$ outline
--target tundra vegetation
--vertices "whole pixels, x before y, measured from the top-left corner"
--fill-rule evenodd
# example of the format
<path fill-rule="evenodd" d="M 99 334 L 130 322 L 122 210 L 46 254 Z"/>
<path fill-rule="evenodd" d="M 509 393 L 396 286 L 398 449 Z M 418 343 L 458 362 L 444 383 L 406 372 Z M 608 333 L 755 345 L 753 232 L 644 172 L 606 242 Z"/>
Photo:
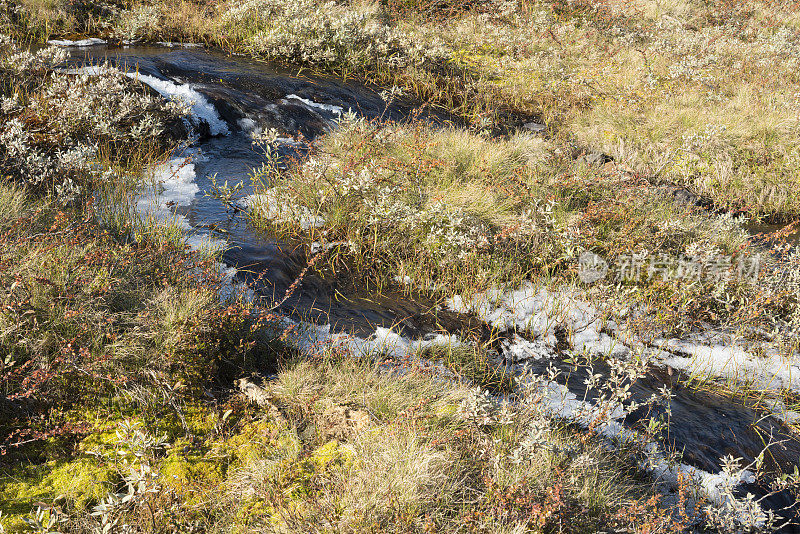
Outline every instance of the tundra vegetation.
<path fill-rule="evenodd" d="M 400 124 L 343 115 L 335 129 L 314 143 L 309 157 L 280 167 L 273 159 L 252 174 L 259 193 L 248 202 L 251 225 L 323 252 L 313 268 L 328 276 L 346 277 L 377 293 L 393 285 L 443 301 L 530 282 L 553 288 L 575 287 L 609 319 L 625 325 L 641 339 L 681 336 L 712 327 L 750 343 L 770 342 L 786 358 L 797 354 L 800 326 L 800 258 L 776 240 L 753 241 L 746 228 L 750 222 L 788 223 L 800 216 L 798 122 L 800 107 L 800 12 L 792 2 L 699 0 L 543 0 L 328 2 L 316 0 L 184 0 L 168 1 L 0 0 L 0 298 L 0 385 L 0 532 L 518 532 L 595 531 L 672 532 L 690 528 L 770 530 L 774 523 L 760 516 L 744 526 L 732 492 L 716 503 L 703 501 L 689 480 L 680 480 L 669 497 L 639 468 L 664 422 L 654 418 L 631 440 L 612 449 L 595 431 L 646 369 L 633 360 L 600 387 L 600 416 L 581 426 L 552 416 L 543 400 L 548 386 L 535 379 L 514 384 L 485 368 L 493 340 L 422 355 L 449 363 L 454 373 L 446 379 L 420 362 L 351 357 L 331 346 L 311 356 L 298 352 L 272 317 L 235 298 L 219 299 L 224 280 L 213 253 L 187 251 L 178 228 L 143 219 L 129 207 L 145 168 L 164 160 L 185 135 L 182 118 L 189 111 L 110 67 L 92 75 L 57 72 L 64 52 L 38 45 L 52 38 L 100 37 L 113 42 L 186 41 L 381 86 L 389 98 L 418 103 L 452 119 L 446 128 L 413 121 Z M 742 261 L 764 253 L 761 276 L 754 280 L 729 275 L 695 280 L 655 276 L 579 285 L 579 256 L 586 249 L 610 260 L 628 254 Z M 732 380 L 723 385 L 758 402 L 765 393 Z M 243 378 L 257 372 L 270 378 L 255 383 Z M 795 408 L 798 400 L 787 393 L 780 401 Z M 745 467 L 728 462 L 730 475 Z"/>

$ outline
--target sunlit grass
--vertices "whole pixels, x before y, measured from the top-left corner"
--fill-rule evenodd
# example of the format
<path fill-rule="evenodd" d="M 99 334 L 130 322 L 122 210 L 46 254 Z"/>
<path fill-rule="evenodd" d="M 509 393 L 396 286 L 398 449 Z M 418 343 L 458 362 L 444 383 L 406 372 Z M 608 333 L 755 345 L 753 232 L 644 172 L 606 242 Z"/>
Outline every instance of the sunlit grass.
<path fill-rule="evenodd" d="M 710 197 L 715 207 L 783 220 L 800 212 L 794 179 L 796 163 L 796 37 L 784 30 L 798 27 L 797 10 L 765 3 L 627 2 L 493 2 L 490 7 L 421 2 L 383 3 L 250 2 L 241 21 L 229 14 L 243 2 L 124 3 L 117 10 L 94 12 L 66 2 L 24 0 L 22 18 L 1 20 L 27 39 L 96 34 L 113 39 L 188 40 L 405 90 L 407 94 L 453 114 L 460 126 L 447 128 L 346 120 L 316 144 L 311 160 L 257 174 L 268 209 L 250 208 L 252 224 L 307 246 L 332 245 L 316 268 L 374 291 L 397 285 L 441 299 L 534 282 L 550 287 L 576 284 L 576 256 L 586 248 L 608 258 L 640 250 L 677 256 L 692 251 L 734 255 L 749 252 L 743 221 L 673 201 L 669 187 L 677 182 Z M 163 159 L 165 144 L 103 139 L 92 164 L 112 171 L 111 179 L 75 173 L 84 190 L 73 199 L 60 194 L 56 180 L 35 187 L 17 175 L 0 185 L 0 233 L 4 307 L 0 316 L 1 377 L 11 415 L 0 420 L 4 449 L 44 463 L 12 470 L 2 490 L 14 500 L 15 522 L 40 500 L 65 506 L 74 532 L 102 526 L 89 512 L 106 491 L 131 489 L 121 479 L 145 464 L 159 472 L 116 518 L 154 530 L 193 531 L 478 531 L 563 530 L 592 532 L 613 526 L 669 531 L 678 529 L 649 486 L 634 477 L 628 460 L 573 426 L 533 417 L 537 404 L 518 399 L 514 424 L 487 422 L 465 408 L 478 386 L 503 395 L 516 391 L 510 379 L 481 343 L 430 349 L 416 355 L 448 366 L 447 379 L 405 362 L 322 354 L 309 362 L 290 358 L 294 351 L 262 333 L 247 303 L 221 306 L 215 254 L 187 254 L 181 221 L 139 214 L 132 204 L 148 188 L 141 171 Z M 794 323 L 800 288 L 675 282 L 609 283 L 577 289 L 609 317 L 635 305 L 648 313 L 622 316 L 642 338 L 682 334 L 713 325 L 751 338 Z M 51 140 L 69 106 L 36 93 L 50 80 L 44 67 L 25 80 L 25 105 L 40 98 L 48 105 L 19 115 L 51 154 L 68 135 L 99 136 L 83 127 L 99 114 L 94 111 Z M 272 371 L 279 360 L 286 366 L 263 383 L 261 410 L 249 407 L 228 391 L 234 378 Z M 758 383 L 736 372 L 728 376 L 732 391 L 770 408 Z M 696 388 L 719 389 L 718 379 L 697 369 L 686 380 Z M 547 125 L 542 134 L 517 133 L 522 123 L 534 119 Z M 597 150 L 614 158 L 603 166 L 580 157 Z M 789 334 L 785 353 L 798 351 Z M 61 81 L 67 97 L 75 84 Z M 118 86 L 120 99 L 134 89 Z"/>

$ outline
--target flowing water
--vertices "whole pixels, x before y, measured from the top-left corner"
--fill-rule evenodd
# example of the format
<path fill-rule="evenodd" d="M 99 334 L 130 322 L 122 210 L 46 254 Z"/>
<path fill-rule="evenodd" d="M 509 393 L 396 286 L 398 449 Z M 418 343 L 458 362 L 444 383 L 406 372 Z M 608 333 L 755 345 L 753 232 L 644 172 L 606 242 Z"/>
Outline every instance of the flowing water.
<path fill-rule="evenodd" d="M 387 109 L 380 95 L 370 87 L 321 77 L 299 75 L 267 64 L 195 48 L 137 47 L 117 49 L 95 47 L 75 52 L 72 61 L 75 65 L 105 62 L 181 86 L 188 85 L 207 99 L 227 125 L 228 135 L 202 137 L 195 145 L 199 152 L 194 154 L 195 180 L 200 192 L 178 210 L 198 234 L 227 241 L 223 262 L 237 269 L 237 278 L 252 285 L 256 293 L 270 302 L 279 300 L 306 264 L 305 254 L 277 238 L 256 233 L 248 225 L 244 214 L 203 193 L 211 188 L 210 176 L 216 175 L 219 181 L 245 184 L 244 194 L 250 193 L 250 170 L 261 165 L 265 157 L 252 146 L 250 132 L 260 128 L 273 128 L 298 142 L 280 145 L 283 158 L 302 158 L 308 142 L 331 128 L 338 111 L 351 109 L 364 117 L 403 120 L 413 113 L 413 104 L 400 102 Z M 665 385 L 671 388 L 674 395 L 666 440 L 672 449 L 683 452 L 684 462 L 713 473 L 720 470 L 722 456 L 731 454 L 752 461 L 770 437 L 786 440 L 767 458 L 775 470 L 787 470 L 800 458 L 800 444 L 783 423 L 729 396 L 684 387 L 662 369 L 657 369 L 634 386 L 634 398 L 642 401 Z M 333 330 L 367 337 L 378 327 L 390 327 L 402 335 L 416 338 L 441 329 L 456 333 L 475 319 L 442 309 L 423 298 L 413 298 L 400 291 L 378 295 L 309 274 L 298 289 L 282 306 L 280 312 L 320 324 L 330 324 Z M 560 381 L 579 396 L 583 397 L 585 373 L 577 373 L 565 364 L 559 364 L 565 372 Z M 787 495 L 779 495 L 766 504 L 776 509 L 791 504 Z M 625 422 L 632 425 L 645 414 L 633 413 Z M 764 488 L 744 488 L 760 494 Z M 544 372 L 547 362 L 539 365 L 538 371 Z M 443 118 L 427 116 L 433 122 Z"/>

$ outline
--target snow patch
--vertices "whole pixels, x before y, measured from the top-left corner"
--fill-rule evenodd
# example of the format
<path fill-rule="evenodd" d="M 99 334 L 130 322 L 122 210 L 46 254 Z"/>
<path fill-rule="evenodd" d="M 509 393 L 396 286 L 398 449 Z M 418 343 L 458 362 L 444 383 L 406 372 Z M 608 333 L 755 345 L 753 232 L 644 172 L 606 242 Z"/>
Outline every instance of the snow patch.
<path fill-rule="evenodd" d="M 97 38 L 89 38 L 75 41 L 71 40 L 50 40 L 46 43 L 53 46 L 64 47 L 85 47 L 105 45 L 107 44 L 107 41 Z"/>
<path fill-rule="evenodd" d="M 300 102 L 307 107 L 311 108 L 325 111 L 331 113 L 335 115 L 341 115 L 343 112 L 343 108 L 339 106 L 319 103 L 314 102 L 308 99 L 306 99 L 294 94 L 290 94 L 285 97 L 285 100 L 295 100 Z"/>
<path fill-rule="evenodd" d="M 473 313 L 490 325 L 502 332 L 511 331 L 524 331 L 554 349 L 557 343 L 556 328 L 562 326 L 570 336 L 575 351 L 593 354 L 612 355 L 626 354 L 628 349 L 602 332 L 603 326 L 599 313 L 590 305 L 577 299 L 567 291 L 551 292 L 544 288 L 539 288 L 528 282 L 517 289 L 511 290 L 496 288 L 479 294 L 468 300 L 458 295 L 446 301 L 446 306 L 453 311 L 463 313 Z"/>
<path fill-rule="evenodd" d="M 152 174 L 151 184 L 143 189 L 135 200 L 135 206 L 138 213 L 143 216 L 151 219 L 158 223 L 163 224 L 172 222 L 185 229 L 191 229 L 188 219 L 175 213 L 174 208 L 190 205 L 194 198 L 199 192 L 199 188 L 195 182 L 196 174 L 195 166 L 190 157 L 177 157 L 150 170 Z"/>
<path fill-rule="evenodd" d="M 512 331 L 526 332 L 534 339 L 554 349 L 556 345 L 556 326 L 564 327 L 575 352 L 614 357 L 629 357 L 634 351 L 648 353 L 657 365 L 666 366 L 692 374 L 700 374 L 749 384 L 765 391 L 789 390 L 800 393 L 800 355 L 786 357 L 773 350 L 762 356 L 754 354 L 723 340 L 722 336 L 711 333 L 698 340 L 656 340 L 654 349 L 634 340 L 621 340 L 618 326 L 612 321 L 604 321 L 598 311 L 568 290 L 552 291 L 527 283 L 516 289 L 495 288 L 467 299 L 457 295 L 446 301 L 446 305 L 451 311 L 474 314 L 501 332 Z M 521 356 L 529 349 L 521 345 L 513 350 Z"/>
<path fill-rule="evenodd" d="M 213 253 L 223 252 L 227 246 L 227 241 L 212 236 L 208 234 L 194 234 L 186 238 L 186 242 L 192 251 L 205 251 Z"/>
<path fill-rule="evenodd" d="M 553 347 L 542 341 L 529 341 L 521 337 L 515 333 L 512 340 L 504 340 L 502 343 L 503 353 L 506 360 L 517 362 L 528 360 L 536 360 L 549 359 L 555 355 Z"/>
<path fill-rule="evenodd" d="M 183 48 L 202 48 L 204 45 L 197 43 L 191 43 L 169 42 L 156 42 L 155 44 L 159 46 L 170 48 L 180 47 Z"/>
<path fill-rule="evenodd" d="M 756 356 L 739 347 L 726 345 L 704 345 L 677 339 L 659 340 L 654 344 L 660 349 L 657 353 L 661 362 L 673 368 L 691 373 L 734 380 L 741 383 L 748 383 L 761 390 L 770 391 L 790 390 L 800 393 L 800 361 L 797 357 L 787 358 L 776 353 L 760 356 Z"/>

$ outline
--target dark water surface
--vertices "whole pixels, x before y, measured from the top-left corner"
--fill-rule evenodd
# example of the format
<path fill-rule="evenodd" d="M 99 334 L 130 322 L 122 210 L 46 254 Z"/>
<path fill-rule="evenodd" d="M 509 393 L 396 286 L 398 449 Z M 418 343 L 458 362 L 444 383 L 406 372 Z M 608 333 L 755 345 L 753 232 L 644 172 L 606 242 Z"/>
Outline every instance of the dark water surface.
<path fill-rule="evenodd" d="M 251 171 L 265 162 L 264 154 L 252 144 L 251 134 L 240 126 L 243 120 L 262 129 L 274 128 L 283 136 L 294 138 L 298 143 L 280 145 L 279 150 L 284 159 L 303 157 L 307 143 L 334 126 L 336 113 L 303 103 L 300 99 L 353 111 L 364 117 L 403 120 L 412 114 L 411 105 L 401 103 L 388 106 L 377 92 L 362 85 L 314 76 L 298 76 L 273 65 L 196 48 L 136 47 L 126 48 L 93 47 L 75 52 L 72 61 L 77 65 L 107 62 L 121 68 L 181 84 L 188 83 L 212 103 L 232 131 L 228 136 L 203 138 L 198 144 L 202 156 L 195 159 L 196 182 L 201 191 L 188 210 L 180 210 L 194 227 L 226 240 L 229 247 L 222 258 L 225 263 L 238 269 L 240 280 L 250 283 L 266 302 L 279 301 L 307 263 L 305 252 L 272 236 L 261 235 L 250 230 L 243 213 L 236 213 L 218 200 L 202 195 L 212 187 L 210 176 L 216 176 L 219 182 L 244 183 L 243 195 L 251 194 Z M 455 314 L 437 309 L 434 303 L 406 297 L 399 291 L 389 295 L 378 295 L 351 287 L 342 287 L 308 273 L 300 287 L 282 306 L 281 311 L 293 317 L 331 325 L 332 331 L 343 331 L 365 336 L 374 333 L 376 327 L 392 327 L 400 334 L 417 337 L 436 329 L 439 322 L 454 327 L 460 320 Z M 426 115 L 432 121 L 442 122 L 443 118 Z"/>

